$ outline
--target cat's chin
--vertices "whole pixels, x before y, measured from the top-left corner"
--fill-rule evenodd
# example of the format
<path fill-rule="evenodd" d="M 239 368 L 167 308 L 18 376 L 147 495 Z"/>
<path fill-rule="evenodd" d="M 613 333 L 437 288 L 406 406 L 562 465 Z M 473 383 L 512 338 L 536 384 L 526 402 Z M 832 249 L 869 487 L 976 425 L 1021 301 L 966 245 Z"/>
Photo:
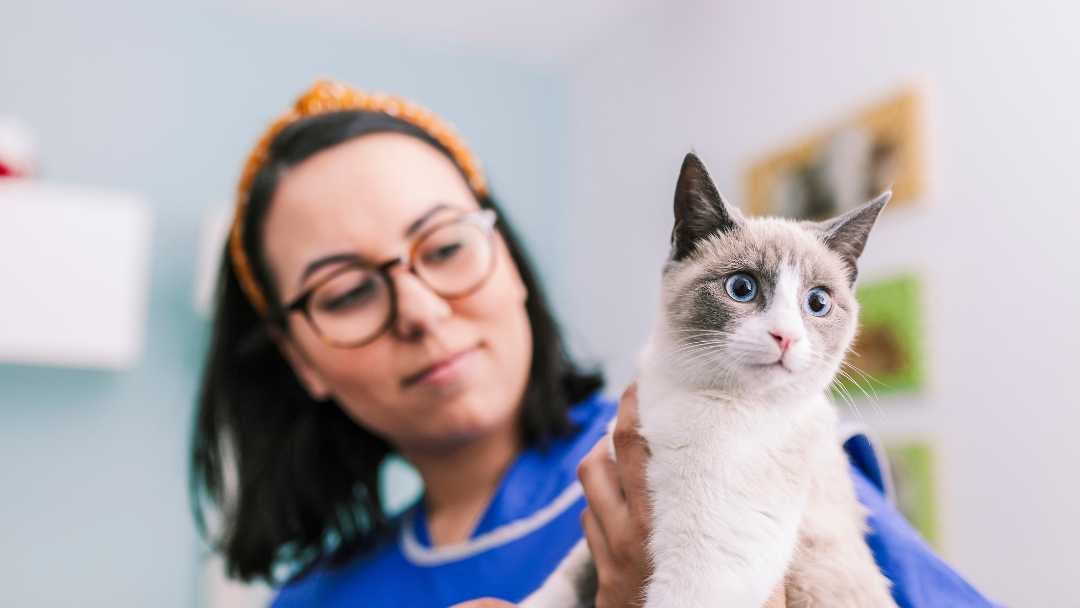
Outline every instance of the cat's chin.
<path fill-rule="evenodd" d="M 798 359 L 767 362 L 744 361 L 734 364 L 719 364 L 714 367 L 689 370 L 685 368 L 667 368 L 672 379 L 693 391 L 726 395 L 731 398 L 754 402 L 769 401 L 819 393 L 827 383 L 830 375 L 812 365 L 808 366 Z"/>
<path fill-rule="evenodd" d="M 757 383 L 767 379 L 771 382 L 779 384 L 785 384 L 797 381 L 806 371 L 804 367 L 790 361 L 776 360 L 777 361 L 759 363 L 749 362 L 743 364 L 745 374 L 754 378 Z"/>
<path fill-rule="evenodd" d="M 827 384 L 827 379 L 822 382 L 824 375 L 821 371 L 812 367 L 801 367 L 791 362 L 776 361 L 771 363 L 744 363 L 740 380 L 728 388 L 732 392 L 757 400 L 767 400 L 784 399 L 796 396 L 815 394 L 821 392 Z"/>

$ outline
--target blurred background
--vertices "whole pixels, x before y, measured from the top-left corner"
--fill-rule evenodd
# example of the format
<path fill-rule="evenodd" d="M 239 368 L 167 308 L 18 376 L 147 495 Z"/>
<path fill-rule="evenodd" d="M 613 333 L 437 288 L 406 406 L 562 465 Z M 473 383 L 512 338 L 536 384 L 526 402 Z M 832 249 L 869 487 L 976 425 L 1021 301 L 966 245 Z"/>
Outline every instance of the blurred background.
<path fill-rule="evenodd" d="M 893 454 L 902 507 L 949 562 L 995 599 L 1014 606 L 1076 606 L 1074 549 L 1080 541 L 1080 490 L 1073 469 L 1080 460 L 1080 399 L 1074 373 L 1080 360 L 1080 277 L 1075 236 L 1080 219 L 1080 184 L 1074 164 L 1080 149 L 1079 6 L 1074 3 L 886 2 L 666 2 L 639 0 L 406 2 L 247 0 L 169 2 L 0 0 L 0 172 L 30 179 L 0 178 L 0 581 L 7 606 L 228 606 L 263 598 L 220 584 L 187 510 L 185 454 L 196 386 L 210 325 L 205 303 L 239 166 L 263 126 L 319 75 L 411 97 L 457 124 L 485 164 L 495 190 L 535 256 L 576 351 L 607 369 L 612 393 L 632 379 L 635 355 L 653 317 L 671 222 L 671 196 L 681 157 L 692 148 L 707 162 L 720 189 L 749 211 L 805 216 L 841 208 L 888 183 L 898 194 L 867 247 L 862 278 L 866 336 L 860 366 L 874 376 L 850 387 L 853 419 L 872 428 Z M 414 491 L 403 476 L 399 494 Z"/>

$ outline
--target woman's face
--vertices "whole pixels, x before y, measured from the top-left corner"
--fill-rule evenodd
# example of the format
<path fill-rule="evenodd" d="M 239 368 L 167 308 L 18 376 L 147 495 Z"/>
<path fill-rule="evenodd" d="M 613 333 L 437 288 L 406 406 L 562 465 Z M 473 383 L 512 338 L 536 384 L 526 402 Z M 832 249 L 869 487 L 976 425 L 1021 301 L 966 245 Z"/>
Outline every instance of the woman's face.
<path fill-rule="evenodd" d="M 396 318 L 391 327 L 372 342 L 349 350 L 325 344 L 299 313 L 290 315 L 288 336 L 278 339 L 280 348 L 309 392 L 317 399 L 333 398 L 353 419 L 403 450 L 439 450 L 515 425 L 531 362 L 532 338 L 525 306 L 526 290 L 501 236 L 495 235 L 494 270 L 480 288 L 463 298 L 443 299 L 400 265 L 390 272 L 397 295 Z M 289 302 L 344 263 L 323 265 L 305 275 L 310 266 L 329 255 L 357 254 L 363 259 L 381 262 L 407 253 L 413 236 L 427 227 L 480 207 L 454 163 L 430 145 L 406 135 L 386 133 L 362 136 L 320 152 L 289 170 L 280 180 L 263 227 L 265 253 L 282 302 Z"/>

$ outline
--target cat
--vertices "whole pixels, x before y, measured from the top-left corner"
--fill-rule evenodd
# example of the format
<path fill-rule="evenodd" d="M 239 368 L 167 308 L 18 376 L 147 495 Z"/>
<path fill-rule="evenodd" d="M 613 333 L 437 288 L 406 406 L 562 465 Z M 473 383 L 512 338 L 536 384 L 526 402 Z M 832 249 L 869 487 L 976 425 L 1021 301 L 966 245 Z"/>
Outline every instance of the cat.
<path fill-rule="evenodd" d="M 891 196 L 889 192 L 835 219 L 814 223 L 775 218 L 747 218 L 721 197 L 701 160 L 692 152 L 685 157 L 676 186 L 670 256 L 663 270 L 660 314 L 639 360 L 638 390 L 639 430 L 651 449 L 646 474 L 653 525 L 647 547 L 654 569 L 641 598 L 647 608 L 703 607 L 758 608 L 783 584 L 789 607 L 870 608 L 894 606 L 888 579 L 880 572 L 865 541 L 866 511 L 857 500 L 837 431 L 837 412 L 825 394 L 855 336 L 859 308 L 853 294 L 859 258 L 878 215 Z M 583 539 L 542 586 L 520 605 L 528 608 L 561 608 L 593 605 L 596 571 Z"/>

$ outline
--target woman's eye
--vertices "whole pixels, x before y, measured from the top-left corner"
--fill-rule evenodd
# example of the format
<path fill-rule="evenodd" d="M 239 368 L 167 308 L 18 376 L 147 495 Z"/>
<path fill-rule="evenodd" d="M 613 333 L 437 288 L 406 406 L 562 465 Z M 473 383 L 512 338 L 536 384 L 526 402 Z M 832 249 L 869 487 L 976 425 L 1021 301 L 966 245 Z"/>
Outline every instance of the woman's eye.
<path fill-rule="evenodd" d="M 423 260 L 428 263 L 437 263 L 448 260 L 456 255 L 464 247 L 464 243 L 460 242 L 452 242 L 434 248 L 424 253 Z"/>
<path fill-rule="evenodd" d="M 830 295 L 824 288 L 818 287 L 808 291 L 805 301 L 804 308 L 810 315 L 821 317 L 826 315 L 831 309 L 832 304 Z"/>
<path fill-rule="evenodd" d="M 731 276 L 726 280 L 725 287 L 727 294 L 734 300 L 738 302 L 748 302 L 754 299 L 757 293 L 758 288 L 756 280 L 750 275 L 745 273 L 738 273 Z"/>
<path fill-rule="evenodd" d="M 348 307 L 353 307 L 360 306 L 373 298 L 376 288 L 376 281 L 368 279 L 343 293 L 343 294 L 325 299 L 321 307 L 328 312 L 336 312 Z"/>

